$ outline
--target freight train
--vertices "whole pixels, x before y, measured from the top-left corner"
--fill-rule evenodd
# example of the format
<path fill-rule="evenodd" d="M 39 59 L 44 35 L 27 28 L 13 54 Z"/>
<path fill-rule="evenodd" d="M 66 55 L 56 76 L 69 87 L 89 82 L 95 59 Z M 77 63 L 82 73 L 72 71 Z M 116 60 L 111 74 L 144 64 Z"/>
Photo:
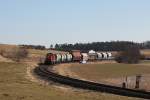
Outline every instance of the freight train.
<path fill-rule="evenodd" d="M 73 50 L 69 53 L 60 53 L 56 54 L 52 53 L 49 53 L 46 55 L 45 64 L 50 64 L 50 65 L 62 63 L 73 62 L 89 61 L 105 60 L 108 60 L 113 59 L 112 53 L 108 52 L 96 52 L 92 50 L 91 50 L 87 53 L 81 53 L 80 50 Z"/>

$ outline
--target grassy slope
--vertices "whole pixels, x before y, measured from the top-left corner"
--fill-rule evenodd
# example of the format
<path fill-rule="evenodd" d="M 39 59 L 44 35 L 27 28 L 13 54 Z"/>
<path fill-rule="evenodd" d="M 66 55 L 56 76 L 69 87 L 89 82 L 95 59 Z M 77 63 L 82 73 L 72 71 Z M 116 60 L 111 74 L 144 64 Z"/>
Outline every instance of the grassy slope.
<path fill-rule="evenodd" d="M 71 71 L 72 71 L 81 77 L 86 79 L 95 80 L 101 80 L 103 78 L 112 78 L 121 77 L 130 76 L 138 74 L 150 74 L 150 65 L 147 64 L 150 64 L 150 62 L 143 62 L 143 63 L 138 65 L 124 64 L 113 63 L 112 65 L 112 63 L 108 64 L 82 64 L 84 65 L 79 64 L 75 64 L 70 67 Z M 143 65 L 146 64 L 148 65 Z"/>
<path fill-rule="evenodd" d="M 31 82 L 25 78 L 26 69 L 26 65 L 17 63 L 2 63 L 1 61 L 0 66 L 0 100 L 135 100 L 135 98 L 130 98 L 118 96 L 113 95 L 109 94 L 88 92 L 76 92 L 66 91 L 60 90 L 50 86 L 43 86 L 36 83 Z M 141 100 L 140 98 L 139 100 Z"/>
<path fill-rule="evenodd" d="M 29 53 L 33 54 L 42 55 L 46 55 L 48 53 L 64 53 L 66 52 L 52 50 L 40 50 L 32 49 L 28 49 L 29 51 Z"/>

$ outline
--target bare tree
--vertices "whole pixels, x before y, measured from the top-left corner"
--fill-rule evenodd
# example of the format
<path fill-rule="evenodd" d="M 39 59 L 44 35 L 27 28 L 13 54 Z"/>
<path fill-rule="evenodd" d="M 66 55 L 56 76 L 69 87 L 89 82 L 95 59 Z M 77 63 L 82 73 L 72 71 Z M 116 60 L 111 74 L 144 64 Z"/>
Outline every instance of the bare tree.
<path fill-rule="evenodd" d="M 28 56 L 28 52 L 27 49 L 19 48 L 14 52 L 14 57 L 17 62 L 18 62 L 22 59 L 26 58 Z"/>
<path fill-rule="evenodd" d="M 12 49 L 8 51 L 7 52 L 7 53 L 6 57 L 11 59 L 17 62 L 20 62 L 20 60 L 26 58 L 28 56 L 28 52 L 27 49 L 21 48 L 15 48 L 13 49 Z"/>
<path fill-rule="evenodd" d="M 140 50 L 138 46 L 134 45 L 130 45 L 126 47 L 125 50 L 121 51 L 118 57 L 116 57 L 116 61 L 120 63 L 130 63 L 130 64 L 134 63 L 138 63 L 141 57 Z"/>
<path fill-rule="evenodd" d="M 1 49 L 0 51 L 0 55 L 3 56 L 5 52 L 5 50 Z"/>

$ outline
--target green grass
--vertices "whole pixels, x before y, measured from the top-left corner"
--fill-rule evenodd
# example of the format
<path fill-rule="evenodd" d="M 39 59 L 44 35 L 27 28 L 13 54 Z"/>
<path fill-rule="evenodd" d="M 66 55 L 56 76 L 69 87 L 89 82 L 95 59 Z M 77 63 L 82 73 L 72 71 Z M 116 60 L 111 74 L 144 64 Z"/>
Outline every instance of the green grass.
<path fill-rule="evenodd" d="M 106 78 L 116 78 L 130 76 L 138 74 L 150 74 L 150 65 L 147 64 L 150 64 L 150 62 L 148 62 L 144 61 L 143 63 L 139 64 L 120 64 L 116 63 L 100 64 L 74 64 L 70 67 L 71 71 L 78 75 L 79 76 L 86 79 L 95 80 L 100 80 Z"/>
<path fill-rule="evenodd" d="M 89 92 L 73 91 L 64 91 L 60 89 L 52 87 L 53 86 L 45 86 L 38 84 L 40 83 L 35 83 L 30 81 L 25 78 L 26 72 L 26 65 L 21 63 L 6 63 L 0 62 L 0 100 L 136 100 L 134 99 L 136 98 L 131 98 L 119 96 L 114 95 L 110 94 L 101 93 Z M 141 100 L 142 99 L 135 99 L 137 100 Z"/>

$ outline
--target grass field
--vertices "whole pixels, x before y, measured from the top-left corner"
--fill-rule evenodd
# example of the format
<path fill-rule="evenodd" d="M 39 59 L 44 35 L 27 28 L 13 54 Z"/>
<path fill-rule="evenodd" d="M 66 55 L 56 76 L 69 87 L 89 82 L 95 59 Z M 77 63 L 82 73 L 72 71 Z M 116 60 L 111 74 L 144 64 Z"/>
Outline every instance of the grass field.
<path fill-rule="evenodd" d="M 148 61 L 143 61 L 139 64 L 121 64 L 115 63 L 99 64 L 73 64 L 70 68 L 70 70 L 79 76 L 85 79 L 93 80 L 95 81 L 108 78 L 116 78 L 130 76 L 138 74 L 150 74 L 150 62 Z"/>
<path fill-rule="evenodd" d="M 144 49 L 146 50 L 141 50 L 141 53 L 145 55 L 146 56 L 150 56 L 150 49 Z"/>
<path fill-rule="evenodd" d="M 26 72 L 26 66 L 25 64 L 17 63 L 8 63 L 0 62 L 0 100 L 142 100 L 140 99 L 130 98 L 126 97 L 118 96 L 110 94 L 100 93 L 91 92 L 75 91 L 68 91 L 56 88 L 52 86 L 45 86 L 38 84 L 40 83 L 35 83 L 30 81 L 25 78 Z"/>

